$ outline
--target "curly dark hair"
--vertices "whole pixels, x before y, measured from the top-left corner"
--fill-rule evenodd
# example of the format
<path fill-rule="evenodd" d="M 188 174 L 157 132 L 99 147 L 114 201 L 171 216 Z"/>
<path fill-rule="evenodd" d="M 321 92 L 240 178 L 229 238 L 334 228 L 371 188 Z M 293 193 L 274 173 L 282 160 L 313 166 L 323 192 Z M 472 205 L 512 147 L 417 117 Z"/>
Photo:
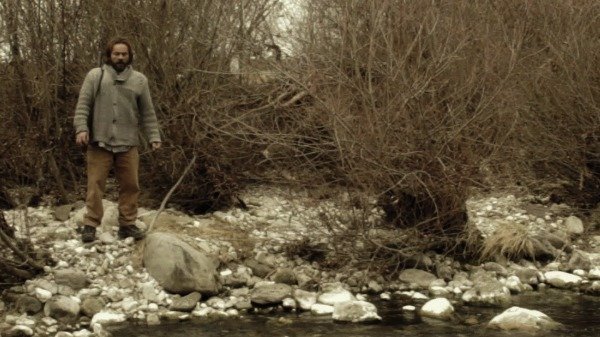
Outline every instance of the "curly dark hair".
<path fill-rule="evenodd" d="M 121 37 L 117 37 L 109 41 L 106 46 L 105 53 L 105 63 L 110 63 L 111 58 L 111 54 L 114 46 L 117 44 L 123 44 L 127 46 L 128 48 L 129 56 L 129 60 L 127 64 L 128 65 L 130 65 L 133 61 L 134 57 L 133 55 L 133 51 L 130 42 L 126 39 Z"/>

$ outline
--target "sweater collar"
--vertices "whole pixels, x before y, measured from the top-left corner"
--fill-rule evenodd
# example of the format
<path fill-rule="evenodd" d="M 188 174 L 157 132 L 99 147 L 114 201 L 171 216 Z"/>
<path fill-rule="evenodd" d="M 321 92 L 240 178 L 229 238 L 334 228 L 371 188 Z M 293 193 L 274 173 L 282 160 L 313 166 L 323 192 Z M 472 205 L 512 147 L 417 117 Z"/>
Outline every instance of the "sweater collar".
<path fill-rule="evenodd" d="M 104 63 L 103 68 L 104 70 L 110 73 L 113 79 L 118 82 L 125 82 L 130 77 L 133 70 L 131 65 L 127 66 L 122 72 L 118 73 L 116 71 L 111 65 L 105 64 Z"/>

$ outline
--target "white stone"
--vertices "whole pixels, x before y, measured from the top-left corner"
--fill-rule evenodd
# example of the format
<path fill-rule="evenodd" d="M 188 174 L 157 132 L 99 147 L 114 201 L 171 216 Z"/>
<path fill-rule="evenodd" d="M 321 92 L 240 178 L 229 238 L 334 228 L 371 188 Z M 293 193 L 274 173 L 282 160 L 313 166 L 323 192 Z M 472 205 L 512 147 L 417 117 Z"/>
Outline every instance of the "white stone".
<path fill-rule="evenodd" d="M 569 217 L 565 219 L 565 224 L 566 230 L 568 233 L 575 234 L 581 234 L 584 232 L 584 228 L 582 220 L 575 216 L 569 216 Z"/>
<path fill-rule="evenodd" d="M 580 285 L 583 279 L 579 276 L 564 272 L 560 271 L 549 271 L 544 274 L 547 283 L 555 287 L 560 288 L 568 288 Z"/>
<path fill-rule="evenodd" d="M 600 267 L 598 266 L 595 267 L 591 269 L 590 270 L 588 274 L 588 278 L 595 280 L 600 279 Z"/>
<path fill-rule="evenodd" d="M 450 293 L 445 287 L 437 286 L 430 286 L 429 289 L 430 294 L 434 297 L 442 297 L 446 296 Z"/>
<path fill-rule="evenodd" d="M 548 328 L 552 329 L 560 325 L 543 313 L 539 311 L 526 309 L 514 306 L 508 309 L 496 316 L 489 322 L 488 326 L 505 330 L 516 330 L 533 331 Z"/>
<path fill-rule="evenodd" d="M 44 317 L 40 320 L 47 326 L 57 325 L 58 321 L 50 317 Z"/>
<path fill-rule="evenodd" d="M 391 300 L 391 295 L 389 293 L 385 292 L 380 294 L 380 298 L 383 300 Z M 358 298 L 358 297 L 357 295 L 357 299 L 365 301 L 364 300 L 364 298 L 362 299 Z"/>
<path fill-rule="evenodd" d="M 335 321 L 340 321 L 357 323 L 362 322 L 367 322 L 380 321 L 381 317 L 377 313 L 377 308 L 371 303 L 364 301 L 352 301 L 348 302 L 342 303 L 334 305 L 334 311 L 331 318 Z"/>
<path fill-rule="evenodd" d="M 9 333 L 12 335 L 20 335 L 33 336 L 34 332 L 30 327 L 22 325 L 17 325 L 11 328 Z"/>
<path fill-rule="evenodd" d="M 225 313 L 227 314 L 225 315 L 232 317 L 239 316 L 239 312 L 238 310 L 233 308 L 228 308 L 230 309 L 227 309 Z"/>
<path fill-rule="evenodd" d="M 419 300 L 429 300 L 429 297 L 419 292 L 414 292 L 411 297 L 412 299 Z"/>
<path fill-rule="evenodd" d="M 403 312 L 404 311 L 408 311 L 412 312 L 416 310 L 416 307 L 411 305 L 406 305 L 402 307 Z"/>
<path fill-rule="evenodd" d="M 313 315 L 329 315 L 333 313 L 334 311 L 334 307 L 335 306 L 317 303 L 311 306 L 310 310 Z"/>
<path fill-rule="evenodd" d="M 35 327 L 36 322 L 32 319 L 28 318 L 28 316 L 23 315 L 16 320 L 15 325 L 17 325 L 26 326 L 31 328 Z"/>
<path fill-rule="evenodd" d="M 59 331 L 59 333 L 58 331 L 54 337 L 73 337 L 73 334 L 69 332 L 63 331 Z"/>
<path fill-rule="evenodd" d="M 302 310 L 311 310 L 312 305 L 316 304 L 317 302 L 317 293 L 305 291 L 300 289 L 298 289 L 294 291 L 294 297 L 297 302 L 299 306 Z"/>
<path fill-rule="evenodd" d="M 522 282 L 520 281 L 519 277 L 513 275 L 513 276 L 508 277 L 504 283 L 509 290 L 514 293 L 519 293 L 523 291 L 524 290 L 524 286 Z"/>
<path fill-rule="evenodd" d="M 148 306 L 148 311 L 153 312 L 154 312 L 158 311 L 158 307 L 159 308 L 157 304 L 155 303 L 150 303 Z"/>
<path fill-rule="evenodd" d="M 296 305 L 296 301 L 292 298 L 285 298 L 284 300 L 283 298 L 282 306 L 287 309 L 296 309 L 297 303 Z"/>
<path fill-rule="evenodd" d="M 92 327 L 94 323 L 104 324 L 112 324 L 125 322 L 126 318 L 125 314 L 116 312 L 102 311 L 94 315 L 91 321 Z"/>
<path fill-rule="evenodd" d="M 581 277 L 585 277 L 586 276 L 586 272 L 584 270 L 580 269 L 575 269 L 574 271 L 573 269 L 573 274 Z"/>
<path fill-rule="evenodd" d="M 211 307 L 201 307 L 203 308 L 196 309 L 193 311 L 192 312 L 192 316 L 199 317 L 205 317 L 217 311 Z"/>
<path fill-rule="evenodd" d="M 37 287 L 36 289 L 35 287 L 35 296 L 40 302 L 44 303 L 52 297 L 52 292 L 48 291 L 48 290 Z"/>
<path fill-rule="evenodd" d="M 94 334 L 92 332 L 86 329 L 84 329 L 74 332 L 73 333 L 73 337 L 90 337 Z"/>
<path fill-rule="evenodd" d="M 453 313 L 454 309 L 449 300 L 445 298 L 437 298 L 427 302 L 421 309 L 421 315 L 427 317 L 442 319 L 446 319 L 450 317 Z"/>
<path fill-rule="evenodd" d="M 124 311 L 129 312 L 134 311 L 139 305 L 139 303 L 132 298 L 127 298 L 122 301 L 122 305 L 121 306 Z"/>
<path fill-rule="evenodd" d="M 328 305 L 332 306 L 336 304 L 345 302 L 355 300 L 355 298 L 352 293 L 345 289 L 341 288 L 337 288 L 327 292 L 325 292 L 318 296 L 317 302 Z"/>

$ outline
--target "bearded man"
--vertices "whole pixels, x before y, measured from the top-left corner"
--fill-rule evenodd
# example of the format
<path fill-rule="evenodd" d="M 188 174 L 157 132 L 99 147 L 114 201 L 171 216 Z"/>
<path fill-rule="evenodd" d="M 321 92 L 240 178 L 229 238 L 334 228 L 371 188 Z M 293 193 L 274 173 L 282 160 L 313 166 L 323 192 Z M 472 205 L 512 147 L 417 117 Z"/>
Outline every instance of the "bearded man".
<path fill-rule="evenodd" d="M 74 125 L 76 136 L 76 144 L 87 148 L 86 154 L 87 172 L 86 213 L 84 217 L 81 238 L 83 242 L 93 242 L 96 236 L 96 228 L 100 225 L 103 215 L 102 199 L 105 191 L 106 182 L 110 169 L 114 168 L 115 175 L 119 186 L 118 209 L 119 213 L 119 226 L 118 235 L 120 239 L 131 237 L 137 240 L 144 238 L 144 233 L 135 224 L 137 218 L 138 200 L 140 189 L 138 179 L 139 157 L 139 132 L 143 132 L 155 151 L 161 147 L 161 141 L 157 119 L 153 105 L 146 76 L 132 68 L 133 56 L 131 45 L 126 39 L 118 38 L 109 42 L 105 51 L 105 64 L 88 72 L 81 88 L 75 112 Z"/>

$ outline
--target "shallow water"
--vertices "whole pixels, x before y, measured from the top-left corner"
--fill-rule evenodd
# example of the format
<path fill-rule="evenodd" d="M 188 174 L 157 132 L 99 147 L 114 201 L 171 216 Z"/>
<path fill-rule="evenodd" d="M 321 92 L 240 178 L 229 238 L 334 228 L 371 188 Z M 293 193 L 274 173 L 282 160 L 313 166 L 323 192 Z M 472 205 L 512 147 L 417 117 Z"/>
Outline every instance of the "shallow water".
<path fill-rule="evenodd" d="M 306 313 L 299 314 L 284 313 L 265 315 L 247 314 L 240 318 L 211 320 L 199 319 L 176 323 L 168 323 L 150 327 L 143 325 L 126 325 L 110 328 L 115 336 L 141 336 L 154 337 L 163 336 L 186 337 L 201 336 L 206 337 L 229 336 L 286 336 L 291 337 L 308 336 L 313 337 L 324 336 L 333 337 L 350 336 L 354 337 L 365 336 L 458 336 L 508 336 L 512 337 L 529 336 L 532 334 L 499 331 L 487 329 L 485 325 L 493 317 L 501 312 L 506 308 L 456 307 L 457 319 L 453 322 L 430 319 L 423 319 L 412 313 L 401 311 L 402 305 L 413 304 L 405 300 L 393 299 L 389 301 L 374 301 L 383 320 L 377 324 L 344 324 L 332 322 L 331 317 L 316 317 Z M 564 325 L 564 330 L 536 333 L 535 336 L 579 337 L 600 336 L 600 298 L 591 296 L 553 290 L 547 290 L 513 297 L 512 305 L 539 310 Z M 469 316 L 476 317 L 479 323 L 472 326 L 459 323 Z M 292 322 L 286 324 L 277 322 L 279 317 L 284 317 Z"/>

